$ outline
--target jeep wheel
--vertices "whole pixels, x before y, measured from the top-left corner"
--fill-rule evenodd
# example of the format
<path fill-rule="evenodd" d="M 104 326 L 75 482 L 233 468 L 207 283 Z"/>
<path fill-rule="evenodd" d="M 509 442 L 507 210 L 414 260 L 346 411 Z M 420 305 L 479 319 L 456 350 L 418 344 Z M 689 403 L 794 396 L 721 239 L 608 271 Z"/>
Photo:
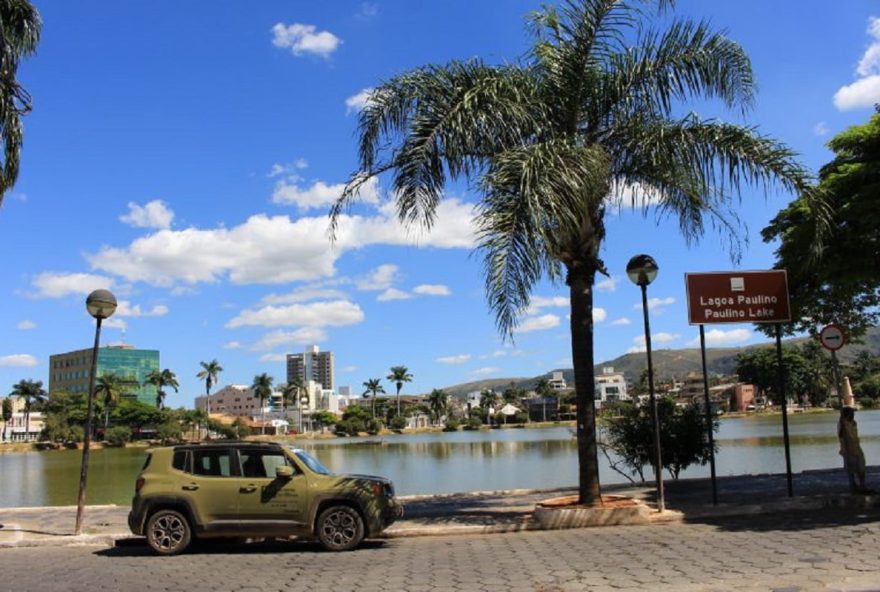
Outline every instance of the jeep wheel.
<path fill-rule="evenodd" d="M 146 528 L 146 535 L 148 543 L 155 552 L 162 555 L 173 555 L 183 552 L 190 544 L 192 537 L 191 527 L 186 517 L 176 510 L 167 509 L 158 511 L 149 518 Z"/>
<path fill-rule="evenodd" d="M 347 551 L 353 549 L 359 545 L 363 539 L 365 534 L 364 524 L 360 515 L 354 508 L 342 505 L 330 507 L 323 511 L 317 519 L 316 528 L 318 538 L 325 548 L 332 551 Z"/>

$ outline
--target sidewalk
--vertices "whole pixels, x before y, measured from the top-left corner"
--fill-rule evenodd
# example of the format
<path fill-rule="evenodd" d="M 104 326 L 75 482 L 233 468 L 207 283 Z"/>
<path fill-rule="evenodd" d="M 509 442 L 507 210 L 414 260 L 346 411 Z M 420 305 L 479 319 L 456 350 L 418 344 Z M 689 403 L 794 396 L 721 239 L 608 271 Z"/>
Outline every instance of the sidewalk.
<path fill-rule="evenodd" d="M 785 474 L 722 477 L 717 480 L 719 505 L 712 505 L 711 483 L 710 479 L 691 479 L 665 482 L 666 513 L 652 513 L 650 521 L 667 522 L 698 521 L 717 517 L 836 508 L 880 508 L 880 495 L 851 495 L 842 469 L 799 472 L 793 476 L 794 497 L 788 498 Z M 389 538 L 410 536 L 501 533 L 543 528 L 533 517 L 535 504 L 545 499 L 576 494 L 574 489 L 521 490 L 424 496 L 406 496 L 399 498 L 405 507 L 405 515 L 382 535 Z M 132 538 L 127 526 L 128 506 L 87 506 L 82 536 L 73 535 L 76 507 L 0 508 L 0 547 L 78 545 L 115 545 L 117 540 Z M 611 485 L 603 488 L 603 494 L 630 497 L 656 509 L 654 486 Z M 880 490 L 880 466 L 868 467 L 868 485 Z"/>

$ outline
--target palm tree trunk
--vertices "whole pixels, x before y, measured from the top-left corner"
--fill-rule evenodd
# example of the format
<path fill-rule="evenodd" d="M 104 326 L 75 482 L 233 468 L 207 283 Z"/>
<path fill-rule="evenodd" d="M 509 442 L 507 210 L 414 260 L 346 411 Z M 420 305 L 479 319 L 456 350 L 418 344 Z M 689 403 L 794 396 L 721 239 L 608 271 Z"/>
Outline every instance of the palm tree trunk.
<path fill-rule="evenodd" d="M 400 399 L 400 394 L 401 386 L 398 386 L 397 389 L 396 397 L 397 409 L 397 415 L 399 416 L 401 412 Z"/>
<path fill-rule="evenodd" d="M 593 328 L 592 310 L 593 304 L 593 289 L 595 270 L 582 267 L 569 268 L 567 282 L 570 288 L 572 353 L 577 407 L 577 438 L 579 469 L 579 502 L 583 504 L 601 503 L 601 495 L 598 471 L 598 455 L 596 439 L 596 423 L 594 395 Z"/>

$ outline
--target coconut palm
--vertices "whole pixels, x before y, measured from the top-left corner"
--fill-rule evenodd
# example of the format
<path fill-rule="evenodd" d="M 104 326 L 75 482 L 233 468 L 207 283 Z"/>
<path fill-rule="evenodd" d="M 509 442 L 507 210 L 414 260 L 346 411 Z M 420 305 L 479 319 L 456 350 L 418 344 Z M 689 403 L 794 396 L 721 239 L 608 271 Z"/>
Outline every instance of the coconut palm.
<path fill-rule="evenodd" d="M 106 433 L 108 427 L 111 408 L 117 405 L 122 398 L 136 381 L 122 377 L 114 373 L 107 373 L 97 377 L 95 387 L 95 398 L 102 402 L 104 409 L 104 429 Z"/>
<path fill-rule="evenodd" d="M 19 61 L 35 52 L 39 41 L 42 22 L 39 13 L 27 0 L 1 0 L 0 5 L 0 136 L 4 144 L 3 162 L 0 171 L 0 206 L 5 194 L 12 188 L 18 176 L 23 135 L 21 116 L 31 111 L 31 98 L 28 92 L 21 86 L 16 78 Z"/>
<path fill-rule="evenodd" d="M 428 398 L 429 404 L 432 414 L 436 420 L 438 420 L 447 413 L 449 395 L 443 389 L 433 389 Z"/>
<path fill-rule="evenodd" d="M 265 435 L 264 412 L 264 401 L 271 396 L 273 391 L 272 385 L 273 383 L 273 378 L 266 373 L 263 373 L 255 376 L 251 388 L 260 401 L 261 427 L 261 433 Z"/>
<path fill-rule="evenodd" d="M 13 416 L 13 408 L 11 399 L 7 398 L 4 398 L 0 407 L 0 413 L 2 413 L 3 428 L 2 437 L 0 437 L 0 443 L 5 442 L 7 432 L 8 424 L 11 420 Z"/>
<path fill-rule="evenodd" d="M 425 66 L 396 76 L 376 86 L 359 118 L 359 167 L 331 211 L 331 230 L 335 232 L 362 185 L 387 171 L 399 219 L 409 226 L 431 227 L 448 180 L 466 180 L 482 194 L 476 210 L 477 249 L 483 254 L 487 297 L 501 334 L 509 338 L 529 303 L 534 285 L 545 277 L 568 284 L 571 310 L 570 325 L 577 401 L 579 497 L 583 504 L 600 500 L 594 407 L 593 290 L 596 273 L 608 273 L 599 255 L 605 233 L 605 210 L 628 201 L 676 218 L 688 243 L 700 237 L 708 220 L 731 233 L 738 228 L 734 211 L 744 184 L 807 192 L 810 178 L 787 147 L 749 127 L 702 119 L 695 113 L 679 116 L 684 100 L 720 99 L 725 106 L 745 113 L 754 100 L 755 87 L 749 59 L 740 46 L 704 24 L 675 18 L 662 31 L 652 29 L 649 7 L 669 8 L 672 0 L 564 0 L 559 7 L 545 7 L 533 17 L 535 40 L 532 51 L 520 62 L 493 66 L 480 60 Z"/>
<path fill-rule="evenodd" d="M 305 391 L 305 386 L 301 378 L 297 378 L 290 382 L 279 386 L 282 397 L 282 405 L 286 410 L 290 401 L 294 402 L 300 410 L 300 417 L 299 421 L 300 425 L 300 429 L 302 429 L 302 410 L 300 406 L 301 393 Z"/>
<path fill-rule="evenodd" d="M 197 378 L 204 380 L 206 387 L 206 411 L 210 416 L 210 392 L 212 387 L 217 381 L 220 373 L 223 369 L 219 362 L 214 358 L 211 362 L 200 362 L 202 370 L 197 373 Z"/>
<path fill-rule="evenodd" d="M 175 392 L 178 392 L 179 386 L 175 373 L 168 369 L 151 371 L 146 377 L 145 384 L 151 384 L 155 386 L 157 390 L 156 407 L 160 410 L 164 408 L 164 402 L 166 395 L 164 388 L 169 387 L 173 388 Z"/>
<path fill-rule="evenodd" d="M 384 388 L 381 384 L 381 379 L 377 378 L 372 378 L 363 383 L 365 390 L 362 396 L 366 396 L 369 392 L 371 400 L 371 409 L 373 420 L 376 416 L 376 399 L 379 393 L 383 394 L 385 393 Z"/>
<path fill-rule="evenodd" d="M 12 391 L 9 396 L 14 396 L 20 399 L 24 402 L 23 408 L 26 426 L 25 434 L 29 436 L 29 426 L 30 414 L 34 404 L 46 400 L 47 396 L 47 392 L 43 389 L 43 385 L 42 381 L 25 380 L 23 379 L 14 385 Z"/>
<path fill-rule="evenodd" d="M 404 366 L 395 366 L 390 368 L 390 374 L 385 378 L 396 385 L 397 415 L 399 416 L 401 412 L 400 398 L 400 394 L 402 387 L 405 382 L 411 382 L 413 377 L 408 372 L 408 368 Z"/>

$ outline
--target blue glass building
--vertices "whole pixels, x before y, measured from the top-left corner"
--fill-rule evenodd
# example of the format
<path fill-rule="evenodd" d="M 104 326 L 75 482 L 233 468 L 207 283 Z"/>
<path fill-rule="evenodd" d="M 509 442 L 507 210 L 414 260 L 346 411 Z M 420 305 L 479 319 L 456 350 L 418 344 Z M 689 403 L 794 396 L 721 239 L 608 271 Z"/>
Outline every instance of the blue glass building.
<path fill-rule="evenodd" d="M 157 391 L 156 386 L 144 382 L 151 371 L 160 371 L 159 350 L 137 350 L 131 346 L 108 346 L 99 349 L 96 375 L 100 376 L 112 373 L 121 378 L 126 383 L 123 399 L 134 399 L 152 406 L 156 405 Z M 92 349 L 86 349 L 50 356 L 49 381 L 49 394 L 59 390 L 65 390 L 72 393 L 88 392 L 90 367 L 92 359 Z"/>

